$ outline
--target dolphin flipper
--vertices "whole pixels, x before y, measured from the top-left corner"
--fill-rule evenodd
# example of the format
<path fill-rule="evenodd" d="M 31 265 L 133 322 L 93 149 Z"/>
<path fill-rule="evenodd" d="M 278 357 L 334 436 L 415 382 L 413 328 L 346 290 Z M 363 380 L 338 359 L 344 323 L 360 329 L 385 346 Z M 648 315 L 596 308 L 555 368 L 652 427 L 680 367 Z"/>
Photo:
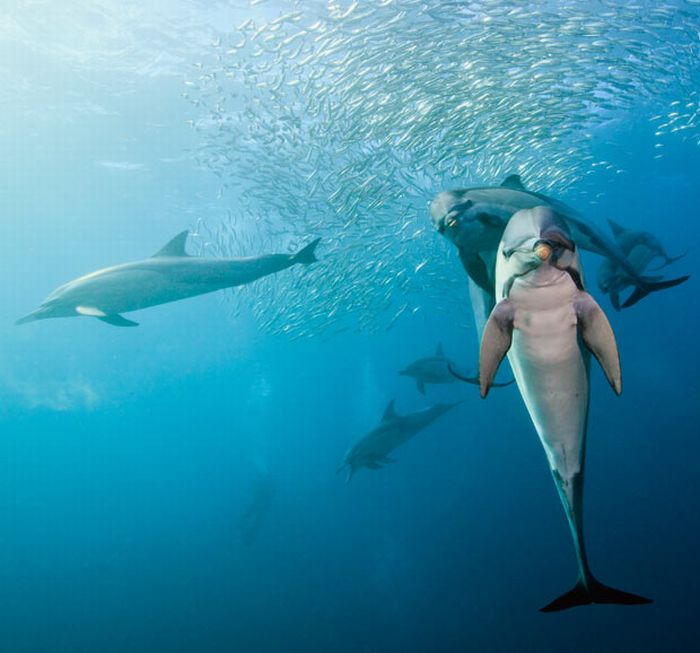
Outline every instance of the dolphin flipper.
<path fill-rule="evenodd" d="M 494 293 L 494 285 L 489 275 L 487 267 L 482 258 L 476 253 L 471 253 L 459 247 L 459 257 L 465 270 L 471 279 L 482 289 L 492 297 Z"/>
<path fill-rule="evenodd" d="M 113 326 L 124 327 L 133 327 L 138 326 L 139 323 L 125 318 L 119 314 L 108 314 L 103 316 L 96 318 Z"/>
<path fill-rule="evenodd" d="M 586 586 L 581 580 L 569 591 L 540 609 L 541 612 L 555 612 L 578 606 L 590 604 L 611 604 L 634 605 L 653 603 L 652 599 L 626 592 L 604 585 L 590 575 Z"/>
<path fill-rule="evenodd" d="M 485 398 L 494 380 L 498 367 L 510 348 L 512 341 L 512 336 L 514 317 L 514 307 L 507 298 L 499 302 L 492 312 L 486 324 L 481 344 L 479 371 L 481 397 Z"/>
<path fill-rule="evenodd" d="M 117 313 L 109 314 L 106 313 L 100 309 L 93 306 L 85 306 L 81 305 L 76 307 L 76 313 L 84 316 L 95 317 L 100 320 L 115 326 L 126 327 L 138 326 L 138 323 L 127 319 Z"/>
<path fill-rule="evenodd" d="M 416 384 L 417 390 L 423 395 L 427 394 L 426 393 L 425 384 L 423 380 L 421 379 L 416 379 Z"/>
<path fill-rule="evenodd" d="M 597 359 L 604 371 L 609 382 L 616 394 L 620 395 L 622 390 L 619 354 L 614 334 L 606 315 L 590 294 L 580 291 L 578 296 L 574 303 L 580 334 L 586 346 Z"/>

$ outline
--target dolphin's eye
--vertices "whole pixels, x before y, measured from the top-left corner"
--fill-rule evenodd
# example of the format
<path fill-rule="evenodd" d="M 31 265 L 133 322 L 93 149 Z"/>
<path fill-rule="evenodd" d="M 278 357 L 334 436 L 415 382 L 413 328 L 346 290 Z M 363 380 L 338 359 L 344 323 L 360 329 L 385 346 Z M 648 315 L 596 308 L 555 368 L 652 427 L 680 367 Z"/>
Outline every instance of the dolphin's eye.
<path fill-rule="evenodd" d="M 457 220 L 458 212 L 453 209 L 445 217 L 444 222 L 447 227 L 453 228 L 459 225 Z"/>

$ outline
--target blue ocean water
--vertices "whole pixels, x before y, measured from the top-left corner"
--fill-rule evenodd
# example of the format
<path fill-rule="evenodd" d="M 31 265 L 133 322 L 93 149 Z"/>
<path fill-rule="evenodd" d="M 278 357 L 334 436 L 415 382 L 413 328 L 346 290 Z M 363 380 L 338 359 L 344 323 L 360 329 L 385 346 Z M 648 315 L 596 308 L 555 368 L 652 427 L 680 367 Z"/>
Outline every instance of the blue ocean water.
<path fill-rule="evenodd" d="M 594 154 L 625 169 L 613 178 L 597 168 L 584 181 L 601 193 L 588 215 L 600 225 L 608 218 L 655 233 L 672 253 L 690 252 L 670 270 L 693 275 L 688 282 L 616 313 L 592 283 L 599 257 L 584 255 L 591 288 L 611 320 L 621 351 L 625 393 L 616 398 L 594 364 L 585 490 L 587 542 L 593 570 L 606 583 L 654 598 L 649 606 L 590 606 L 548 615 L 537 610 L 573 585 L 576 566 L 566 523 L 536 434 L 515 387 L 495 391 L 483 402 L 472 385 L 431 386 L 425 398 L 397 371 L 442 345 L 466 369 L 478 363 L 466 288 L 452 297 L 457 317 L 438 309 L 430 284 L 421 292 L 421 310 L 385 328 L 292 338 L 266 331 L 249 311 L 232 317 L 221 292 L 138 312 L 139 328 L 119 329 L 85 317 L 13 325 L 56 286 L 91 270 L 151 255 L 177 232 L 225 216 L 231 192 L 221 197 L 219 178 L 195 160 L 203 135 L 186 124 L 198 116 L 181 94 L 193 67 L 228 22 L 275 17 L 276 4 L 175 2 L 159 9 L 105 2 L 13 4 L 1 33 L 0 205 L 3 224 L 0 255 L 4 271 L 0 309 L 0 650 L 9 652 L 302 651 L 374 652 L 493 651 L 676 651 L 692 649 L 700 633 L 697 619 L 700 571 L 698 322 L 697 277 L 700 149 L 695 139 L 665 140 L 661 159 L 647 113 L 631 111 L 605 125 Z M 394 453 L 399 462 L 381 470 L 361 470 L 348 485 L 335 471 L 349 445 L 375 426 L 392 397 L 400 414 L 445 401 L 465 402 Z M 454 275 L 464 273 L 436 232 L 420 236 L 435 255 L 454 259 Z M 313 287 L 315 268 L 287 271 Z M 275 294 L 277 315 L 311 308 L 287 305 Z M 574 184 L 553 194 L 565 200 L 577 192 Z M 332 271 L 334 254 L 319 263 Z"/>

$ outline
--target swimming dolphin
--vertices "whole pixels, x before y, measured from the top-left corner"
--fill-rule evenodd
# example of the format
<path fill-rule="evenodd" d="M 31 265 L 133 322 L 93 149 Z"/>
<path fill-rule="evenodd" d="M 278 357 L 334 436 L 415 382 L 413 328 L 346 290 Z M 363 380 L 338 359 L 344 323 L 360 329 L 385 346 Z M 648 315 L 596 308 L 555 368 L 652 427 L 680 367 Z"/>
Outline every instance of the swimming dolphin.
<path fill-rule="evenodd" d="M 269 510 L 274 498 L 276 489 L 275 484 L 269 472 L 265 470 L 260 470 L 255 478 L 252 496 L 249 504 L 240 519 L 238 525 L 243 543 L 247 546 L 251 546 L 256 540 L 257 534 L 264 519 Z"/>
<path fill-rule="evenodd" d="M 410 364 L 403 370 L 397 373 L 402 376 L 407 376 L 415 379 L 417 389 L 422 395 L 426 395 L 425 384 L 450 384 L 455 382 L 457 378 L 449 372 L 449 366 L 452 362 L 445 356 L 441 342 L 439 343 L 434 354 L 434 355 L 418 359 Z"/>
<path fill-rule="evenodd" d="M 370 469 L 379 469 L 388 464 L 397 462 L 388 456 L 393 450 L 410 439 L 438 418 L 462 402 L 446 404 L 437 404 L 429 408 L 401 416 L 396 413 L 394 405 L 396 401 L 392 399 L 387 406 L 379 425 L 362 438 L 349 449 L 337 471 L 347 468 L 348 472 L 346 482 L 349 482 L 357 470 L 363 467 Z"/>
<path fill-rule="evenodd" d="M 314 253 L 320 239 L 315 240 L 294 254 L 275 254 L 243 258 L 200 258 L 187 255 L 184 248 L 189 231 L 182 231 L 150 258 L 98 270 L 69 282 L 54 290 L 35 311 L 19 319 L 16 323 L 21 324 L 42 319 L 83 315 L 93 317 L 115 326 L 137 326 L 137 323 L 122 317 L 124 313 L 249 283 L 297 264 L 309 265 L 317 260 Z"/>
<path fill-rule="evenodd" d="M 435 228 L 458 247 L 461 262 L 470 278 L 486 295 L 493 296 L 495 254 L 508 220 L 518 210 L 543 206 L 551 208 L 564 220 L 575 242 L 583 249 L 597 253 L 611 260 L 628 274 L 638 290 L 623 304 L 624 308 L 632 305 L 651 292 L 668 287 L 671 281 L 660 282 L 640 275 L 624 254 L 617 243 L 584 219 L 578 212 L 564 203 L 548 196 L 525 189 L 519 175 L 510 175 L 497 187 L 480 187 L 441 192 L 431 202 L 430 213 Z"/>
<path fill-rule="evenodd" d="M 486 397 L 501 360 L 507 354 L 519 389 L 545 451 L 557 489 L 567 516 L 576 551 L 579 571 L 578 581 L 574 588 L 541 609 L 548 612 L 591 603 L 641 604 L 651 600 L 606 586 L 595 579 L 589 568 L 584 543 L 582 519 L 583 478 L 586 430 L 588 410 L 590 352 L 599 361 L 615 393 L 619 395 L 622 389 L 619 356 L 613 331 L 603 311 L 583 287 L 583 277 L 577 250 L 566 223 L 548 206 L 517 211 L 507 225 L 497 252 L 496 275 L 496 297 L 498 301 L 486 325 L 480 351 L 481 395 Z"/>
<path fill-rule="evenodd" d="M 422 394 L 426 394 L 425 386 L 429 384 L 449 384 L 459 381 L 457 380 L 479 386 L 479 375 L 466 376 L 457 372 L 455 364 L 445 356 L 441 342 L 439 342 L 434 355 L 418 359 L 407 366 L 405 370 L 399 371 L 399 375 L 415 378 L 417 390 Z M 513 380 L 506 383 L 494 383 L 492 387 L 504 387 L 513 383 Z"/>
<path fill-rule="evenodd" d="M 687 252 L 675 257 L 669 256 L 658 239 L 647 231 L 627 229 L 609 219 L 608 221 L 614 234 L 615 239 L 629 262 L 641 276 L 647 269 L 651 262 L 659 258 L 663 260 L 656 269 L 664 267 L 682 258 Z M 632 295 L 637 291 L 629 274 L 611 259 L 603 259 L 597 271 L 597 279 L 600 290 L 609 295 L 612 305 L 616 310 L 620 310 L 620 294 L 630 287 L 634 289 Z M 663 282 L 661 277 L 654 276 L 646 278 L 662 283 L 667 287 L 672 287 L 688 280 L 690 276 L 686 276 Z"/>

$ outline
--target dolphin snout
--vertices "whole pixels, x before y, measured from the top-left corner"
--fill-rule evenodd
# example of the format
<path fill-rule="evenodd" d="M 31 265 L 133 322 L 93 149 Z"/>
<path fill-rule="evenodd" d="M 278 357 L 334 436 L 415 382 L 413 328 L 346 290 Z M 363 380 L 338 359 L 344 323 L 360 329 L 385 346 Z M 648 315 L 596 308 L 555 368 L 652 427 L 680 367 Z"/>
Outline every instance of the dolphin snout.
<path fill-rule="evenodd" d="M 462 213 L 470 208 L 474 203 L 470 200 L 465 200 L 461 193 L 453 191 L 444 191 L 437 196 L 430 204 L 429 209 L 433 223 L 438 232 L 442 234 L 448 229 L 452 229 L 459 226 L 459 219 Z"/>
<path fill-rule="evenodd" d="M 20 325 L 24 324 L 45 318 L 47 310 L 41 307 L 28 314 L 16 320 L 15 324 Z"/>

